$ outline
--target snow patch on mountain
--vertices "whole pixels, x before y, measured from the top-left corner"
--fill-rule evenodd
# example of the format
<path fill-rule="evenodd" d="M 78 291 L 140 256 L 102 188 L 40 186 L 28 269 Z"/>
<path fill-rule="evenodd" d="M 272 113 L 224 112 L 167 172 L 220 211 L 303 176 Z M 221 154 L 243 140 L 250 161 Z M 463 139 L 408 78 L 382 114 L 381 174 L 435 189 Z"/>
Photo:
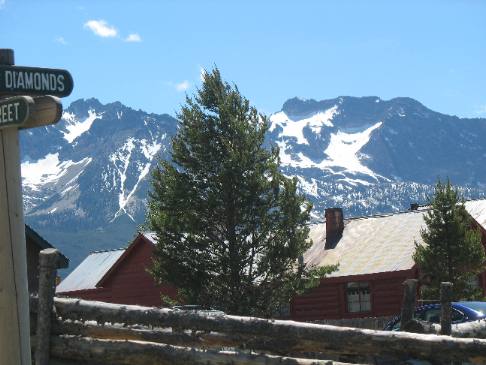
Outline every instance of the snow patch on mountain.
<path fill-rule="evenodd" d="M 280 126 L 283 130 L 279 133 L 278 138 L 287 137 L 292 137 L 296 138 L 298 144 L 304 144 L 309 145 L 309 143 L 303 134 L 304 128 L 308 127 L 315 133 L 319 134 L 324 126 L 333 127 L 332 118 L 339 113 L 337 105 L 323 112 L 319 112 L 308 118 L 297 120 L 293 120 L 288 117 L 286 113 L 282 111 L 272 115 L 270 118 L 271 124 L 269 130 L 271 132 Z"/>
<path fill-rule="evenodd" d="M 329 158 L 326 162 L 325 166 L 336 166 L 341 167 L 351 172 L 361 173 L 372 177 L 376 179 L 379 175 L 375 174 L 372 170 L 362 164 L 358 156 L 358 153 L 365 144 L 369 142 L 372 132 L 382 126 L 382 122 L 379 122 L 361 132 L 353 133 L 348 133 L 341 131 L 331 134 L 330 142 L 326 150 L 324 151 Z"/>
<path fill-rule="evenodd" d="M 361 174 L 366 175 L 376 180 L 380 178 L 387 180 L 364 165 L 360 159 L 359 152 L 361 148 L 369 142 L 372 132 L 381 126 L 383 122 L 379 122 L 360 131 L 351 132 L 339 131 L 330 134 L 330 141 L 324 152 L 328 157 L 316 162 L 301 152 L 294 153 L 294 146 L 289 141 L 280 139 L 276 142 L 280 150 L 281 165 L 296 168 L 308 169 L 315 168 L 326 171 L 334 175 L 343 175 L 343 170 L 348 174 L 356 175 Z M 362 181 L 359 179 L 351 179 L 350 182 L 354 185 Z"/>
<path fill-rule="evenodd" d="M 155 141 L 151 144 L 145 139 L 140 140 L 141 146 L 141 150 L 145 157 L 151 161 L 156 154 L 161 148 L 162 147 L 162 143 Z M 163 140 L 166 138 L 166 134 L 164 133 L 161 137 L 160 139 Z"/>
<path fill-rule="evenodd" d="M 114 220 L 121 212 L 125 212 L 133 221 L 133 217 L 124 209 L 128 201 L 128 197 L 126 197 L 125 190 L 125 183 L 127 176 L 127 171 L 129 166 L 132 153 L 135 146 L 133 138 L 128 138 L 124 145 L 120 149 L 114 153 L 110 155 L 109 160 L 114 164 L 115 168 L 119 175 L 120 180 L 119 203 L 119 209 L 115 215 Z"/>
<path fill-rule="evenodd" d="M 302 192 L 303 192 L 307 195 L 315 197 L 319 197 L 318 190 L 318 184 L 316 180 L 317 179 L 312 178 L 308 179 L 311 181 L 309 181 L 305 178 L 301 176 L 297 176 L 298 182 L 298 184 Z"/>
<path fill-rule="evenodd" d="M 90 109 L 88 112 L 88 117 L 83 121 L 79 121 L 76 116 L 72 113 L 65 112 L 62 117 L 66 122 L 66 130 L 68 131 L 63 133 L 63 137 L 65 138 L 68 143 L 71 143 L 77 138 L 89 130 L 93 122 L 97 119 L 102 119 L 102 114 L 97 114 L 94 110 Z"/>
<path fill-rule="evenodd" d="M 119 208 L 112 219 L 112 221 L 119 217 L 123 213 L 127 214 L 134 222 L 134 218 L 127 209 L 130 200 L 137 191 L 140 183 L 145 179 L 149 172 L 154 158 L 162 147 L 162 141 L 167 135 L 163 134 L 160 139 L 155 140 L 151 143 L 145 139 L 137 140 L 133 138 L 128 138 L 123 146 L 117 151 L 111 154 L 109 159 L 114 165 L 119 178 L 120 183 L 118 197 L 118 204 Z M 126 185 L 128 170 L 130 166 L 131 162 L 137 166 L 138 175 L 136 183 L 131 187 Z M 131 161 L 133 155 L 139 152 L 145 157 L 146 161 Z"/>
<path fill-rule="evenodd" d="M 64 176 L 74 167 L 78 167 L 83 168 L 90 163 L 92 159 L 88 157 L 76 162 L 71 160 L 63 161 L 59 161 L 59 153 L 50 153 L 43 158 L 33 162 L 28 161 L 21 164 L 21 170 L 23 186 L 29 188 L 33 191 L 37 191 L 47 184 L 57 182 Z M 66 183 L 68 184 L 72 179 Z"/>

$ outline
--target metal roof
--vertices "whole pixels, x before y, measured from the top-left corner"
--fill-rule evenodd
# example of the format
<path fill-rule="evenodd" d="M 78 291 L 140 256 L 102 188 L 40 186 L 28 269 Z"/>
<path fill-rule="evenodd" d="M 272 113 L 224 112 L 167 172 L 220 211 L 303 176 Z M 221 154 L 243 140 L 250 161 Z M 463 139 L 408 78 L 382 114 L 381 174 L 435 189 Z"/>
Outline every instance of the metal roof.
<path fill-rule="evenodd" d="M 335 277 L 354 275 L 360 275 L 403 270 L 409 270 L 415 265 L 412 257 L 415 250 L 415 242 L 423 244 L 420 234 L 420 229 L 425 227 L 423 217 L 428 208 L 408 212 L 393 214 L 386 216 L 380 216 L 360 218 L 345 220 L 345 225 L 342 237 L 333 249 L 324 250 L 326 233 L 325 223 L 311 226 L 310 237 L 313 241 L 313 245 L 304 255 L 305 263 L 318 266 L 339 264 L 339 269 L 328 276 Z M 470 215 L 474 219 L 486 229 L 486 200 L 466 201 L 466 209 Z"/>
<path fill-rule="evenodd" d="M 70 292 L 80 290 L 95 289 L 97 284 L 120 257 L 124 253 L 126 248 L 114 250 L 94 252 L 87 256 L 84 261 L 59 284 L 56 289 L 56 293 Z"/>
<path fill-rule="evenodd" d="M 155 232 L 141 232 L 142 235 L 154 244 L 158 243 L 157 242 L 157 237 Z"/>
<path fill-rule="evenodd" d="M 466 209 L 473 219 L 479 224 L 486 230 L 486 200 L 473 200 L 465 202 Z"/>

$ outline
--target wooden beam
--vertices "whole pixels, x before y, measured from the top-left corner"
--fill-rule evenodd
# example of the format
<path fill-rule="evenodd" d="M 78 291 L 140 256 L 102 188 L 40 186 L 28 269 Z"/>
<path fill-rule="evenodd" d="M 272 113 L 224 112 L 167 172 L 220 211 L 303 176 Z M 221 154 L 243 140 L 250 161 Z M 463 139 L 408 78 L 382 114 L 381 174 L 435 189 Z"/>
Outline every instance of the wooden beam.
<path fill-rule="evenodd" d="M 37 314 L 37 322 L 36 339 L 37 341 L 35 355 L 35 365 L 48 365 L 49 361 L 50 347 L 49 341 L 51 333 L 51 315 L 53 311 L 53 299 L 55 291 L 57 269 L 59 262 L 59 250 L 52 248 L 41 250 L 39 256 L 39 286 Z"/>
<path fill-rule="evenodd" d="M 171 327 L 181 329 L 194 329 L 247 336 L 251 335 L 271 339 L 289 352 L 319 352 L 333 354 L 369 355 L 392 356 L 399 359 L 411 358 L 428 359 L 436 361 L 465 360 L 475 363 L 486 363 L 486 340 L 478 339 L 463 339 L 441 336 L 401 332 L 379 331 L 322 325 L 280 320 L 269 320 L 257 318 L 225 315 L 219 316 L 198 315 L 164 309 L 106 303 L 63 298 L 55 298 L 56 312 L 61 318 L 87 321 L 94 320 L 100 323 L 124 323 L 128 325 L 136 324 L 160 327 Z"/>
<path fill-rule="evenodd" d="M 451 335 L 452 312 L 452 308 L 451 304 L 453 293 L 453 284 L 450 282 L 442 282 L 440 289 L 441 314 L 440 320 L 441 328 L 440 334 L 444 335 Z"/>
<path fill-rule="evenodd" d="M 0 364 L 31 365 L 29 310 L 29 301 L 27 273 L 25 230 L 21 186 L 20 157 L 18 131 L 16 127 L 0 129 L 0 266 Z M 13 59 L 13 51 L 0 50 L 0 59 Z"/>
<path fill-rule="evenodd" d="M 279 355 L 290 355 L 295 356 L 296 353 L 289 351 L 282 346 L 282 341 L 260 336 L 202 331 L 174 331 L 170 328 L 152 328 L 137 326 L 135 328 L 108 324 L 98 325 L 92 322 L 66 321 L 58 320 L 53 323 L 52 335 L 69 335 L 101 339 L 122 340 L 129 340 L 160 343 L 190 347 L 199 347 L 207 349 L 219 349 L 223 348 L 247 349 Z"/>
<path fill-rule="evenodd" d="M 108 365 L 114 364 L 119 365 L 351 365 L 327 360 L 320 360 L 285 357 L 251 353 L 239 353 L 231 351 L 214 351 L 137 341 L 107 340 L 70 336 L 53 336 L 51 349 L 53 358 L 82 361 L 83 363 L 93 361 Z"/>
<path fill-rule="evenodd" d="M 410 323 L 412 322 L 415 309 L 416 297 L 417 286 L 418 280 L 416 279 L 408 279 L 403 282 L 403 288 L 404 288 L 402 304 L 401 313 L 401 322 L 400 326 L 402 331 L 407 331 Z"/>
<path fill-rule="evenodd" d="M 30 117 L 28 119 L 22 126 L 21 129 L 31 128 L 49 125 L 57 123 L 61 119 L 62 115 L 62 104 L 59 98 L 52 96 L 45 96 L 33 97 L 34 104 L 31 109 Z"/>

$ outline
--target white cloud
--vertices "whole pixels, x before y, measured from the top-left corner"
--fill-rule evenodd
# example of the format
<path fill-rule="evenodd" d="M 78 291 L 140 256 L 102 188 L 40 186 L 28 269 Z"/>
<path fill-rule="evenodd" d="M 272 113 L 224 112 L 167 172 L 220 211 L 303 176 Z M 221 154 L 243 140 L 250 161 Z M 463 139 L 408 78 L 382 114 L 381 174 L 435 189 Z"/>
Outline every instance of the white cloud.
<path fill-rule="evenodd" d="M 185 80 L 183 81 L 174 85 L 176 90 L 180 92 L 185 91 L 190 87 L 190 85 L 189 81 Z"/>
<path fill-rule="evenodd" d="M 56 42 L 63 45 L 67 45 L 69 43 L 63 38 L 65 37 L 60 36 L 56 38 L 55 41 Z"/>
<path fill-rule="evenodd" d="M 136 33 L 131 33 L 133 34 L 129 34 L 125 39 L 126 42 L 141 42 L 142 40 L 141 36 L 140 35 Z"/>
<path fill-rule="evenodd" d="M 0 0 L 0 10 L 5 6 L 6 0 Z"/>
<path fill-rule="evenodd" d="M 110 25 L 108 25 L 106 21 L 102 20 L 88 20 L 84 25 L 84 27 L 91 30 L 95 34 L 98 36 L 103 37 L 115 37 L 119 34 L 116 28 Z"/>

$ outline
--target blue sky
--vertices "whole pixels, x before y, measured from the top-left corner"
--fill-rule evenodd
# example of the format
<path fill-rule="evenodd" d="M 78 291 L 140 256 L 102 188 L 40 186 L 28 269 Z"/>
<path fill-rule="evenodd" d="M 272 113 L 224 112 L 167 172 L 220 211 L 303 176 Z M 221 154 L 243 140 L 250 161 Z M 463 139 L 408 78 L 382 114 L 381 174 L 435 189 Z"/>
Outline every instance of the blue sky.
<path fill-rule="evenodd" d="M 269 114 L 279 110 L 285 100 L 295 96 L 320 100 L 344 95 L 361 96 L 375 95 L 385 99 L 401 96 L 413 97 L 434 110 L 466 117 L 486 117 L 486 1 L 451 1 L 345 1 L 166 1 L 0 0 L 0 48 L 14 48 L 17 65 L 66 68 L 74 76 L 75 88 L 71 96 L 64 100 L 65 105 L 78 98 L 96 97 L 103 102 L 120 101 L 129 106 L 150 112 L 174 114 L 184 101 L 185 93 L 192 94 L 200 83 L 200 70 L 217 64 L 226 80 L 236 83 L 244 95 L 263 112 Z"/>

